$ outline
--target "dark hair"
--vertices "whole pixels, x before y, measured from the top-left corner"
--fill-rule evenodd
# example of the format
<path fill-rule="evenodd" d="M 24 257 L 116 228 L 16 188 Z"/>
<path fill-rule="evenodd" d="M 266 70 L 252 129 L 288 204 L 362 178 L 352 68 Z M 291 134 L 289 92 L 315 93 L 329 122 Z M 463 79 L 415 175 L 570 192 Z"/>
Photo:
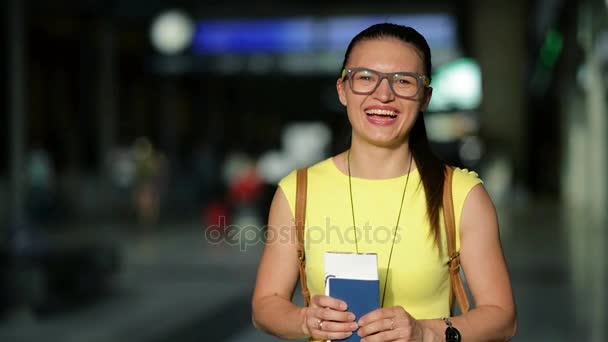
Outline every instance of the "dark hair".
<path fill-rule="evenodd" d="M 434 237 L 435 242 L 440 254 L 442 251 L 441 243 L 440 221 L 439 216 L 442 208 L 443 186 L 445 176 L 444 172 L 446 164 L 432 151 L 427 136 L 423 113 L 420 112 L 409 134 L 409 147 L 419 171 L 426 198 L 427 214 L 431 228 L 430 234 Z M 342 67 L 344 69 L 349 60 L 352 50 L 359 42 L 380 39 L 393 38 L 412 45 L 418 50 L 423 61 L 425 74 L 430 80 L 432 67 L 430 48 L 425 38 L 413 28 L 389 23 L 381 23 L 369 27 L 355 36 L 347 47 Z"/>

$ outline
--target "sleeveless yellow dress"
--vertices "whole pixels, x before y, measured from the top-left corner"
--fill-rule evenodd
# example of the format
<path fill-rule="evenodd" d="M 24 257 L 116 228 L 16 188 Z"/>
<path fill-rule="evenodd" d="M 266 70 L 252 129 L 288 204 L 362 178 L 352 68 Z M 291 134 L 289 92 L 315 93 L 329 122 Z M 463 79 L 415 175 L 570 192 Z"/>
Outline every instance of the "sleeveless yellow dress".
<path fill-rule="evenodd" d="M 449 301 L 450 289 L 443 222 L 443 214 L 440 218 L 444 254 L 440 256 L 434 244 L 426 214 L 425 194 L 418 171 L 413 169 L 410 174 L 395 242 L 383 307 L 401 306 L 416 319 L 429 319 L 445 317 L 450 313 Z M 355 252 L 355 247 L 348 179 L 336 166 L 333 159 L 329 158 L 309 168 L 305 235 L 306 269 L 308 285 L 311 295 L 324 294 L 324 252 Z M 390 250 L 402 195 L 407 175 L 396 178 L 373 180 L 352 177 L 353 204 L 360 253 L 377 253 L 380 273 L 380 296 L 384 289 Z M 453 178 L 453 197 L 455 214 L 457 251 L 460 247 L 460 217 L 465 200 L 471 189 L 482 182 L 476 173 L 465 169 L 456 169 Z M 296 176 L 295 170 L 280 181 L 279 186 L 287 197 L 291 210 L 295 213 Z"/>

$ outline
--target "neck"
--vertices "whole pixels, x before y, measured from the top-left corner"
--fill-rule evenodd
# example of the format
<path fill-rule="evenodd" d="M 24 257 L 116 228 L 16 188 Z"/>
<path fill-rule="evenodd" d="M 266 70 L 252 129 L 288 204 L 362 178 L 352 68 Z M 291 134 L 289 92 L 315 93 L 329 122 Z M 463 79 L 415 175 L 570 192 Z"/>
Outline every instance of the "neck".
<path fill-rule="evenodd" d="M 350 167 L 351 175 L 354 177 L 370 179 L 384 179 L 400 177 L 406 174 L 410 168 L 410 162 L 415 163 L 411 158 L 411 153 L 407 141 L 400 145 L 393 148 L 380 147 L 367 144 L 358 144 L 353 141 L 350 151 Z M 415 169 L 415 165 L 411 165 L 411 170 Z M 344 160 L 347 168 L 348 160 Z"/>

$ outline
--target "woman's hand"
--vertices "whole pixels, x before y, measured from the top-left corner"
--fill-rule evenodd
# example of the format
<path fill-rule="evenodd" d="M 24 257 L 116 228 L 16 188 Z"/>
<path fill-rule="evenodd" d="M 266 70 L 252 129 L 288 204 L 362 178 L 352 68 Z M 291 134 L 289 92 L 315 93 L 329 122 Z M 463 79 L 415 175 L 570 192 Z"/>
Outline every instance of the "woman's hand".
<path fill-rule="evenodd" d="M 369 313 L 361 318 L 358 322 L 360 328 L 358 334 L 364 338 L 361 341 L 369 342 L 386 341 L 423 341 L 424 334 L 422 325 L 401 307 L 391 307 L 378 309 Z"/>
<path fill-rule="evenodd" d="M 355 316 L 352 312 L 347 312 L 347 304 L 340 300 L 327 296 L 317 295 L 312 298 L 310 306 L 305 308 L 305 317 L 303 330 L 306 335 L 318 340 L 328 340 L 343 339 L 349 337 L 359 327 L 355 321 Z"/>

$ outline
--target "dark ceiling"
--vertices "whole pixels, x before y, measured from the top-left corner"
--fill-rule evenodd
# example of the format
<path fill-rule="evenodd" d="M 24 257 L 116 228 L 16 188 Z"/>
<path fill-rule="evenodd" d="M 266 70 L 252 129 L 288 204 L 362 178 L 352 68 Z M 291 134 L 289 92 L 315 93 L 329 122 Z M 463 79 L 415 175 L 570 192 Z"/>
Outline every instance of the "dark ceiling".
<path fill-rule="evenodd" d="M 444 10 L 453 11 L 458 9 L 453 2 L 436 0 L 426 1 L 421 0 L 402 2 L 397 2 L 389 0 L 377 0 L 372 2 L 368 0 L 299 0 L 293 1 L 259 0 L 252 1 L 240 0 L 210 0 L 206 1 L 196 0 L 68 0 L 40 1 L 30 0 L 26 5 L 29 12 L 36 16 L 61 15 L 80 15 L 89 16 L 108 15 L 118 19 L 124 19 L 133 20 L 150 18 L 166 9 L 179 8 L 189 11 L 194 17 L 223 17 L 264 16 L 335 15 L 364 14 L 377 13 L 384 14 L 397 12 L 402 13 L 411 13 Z M 466 6 L 466 2 L 459 2 L 458 7 Z"/>

